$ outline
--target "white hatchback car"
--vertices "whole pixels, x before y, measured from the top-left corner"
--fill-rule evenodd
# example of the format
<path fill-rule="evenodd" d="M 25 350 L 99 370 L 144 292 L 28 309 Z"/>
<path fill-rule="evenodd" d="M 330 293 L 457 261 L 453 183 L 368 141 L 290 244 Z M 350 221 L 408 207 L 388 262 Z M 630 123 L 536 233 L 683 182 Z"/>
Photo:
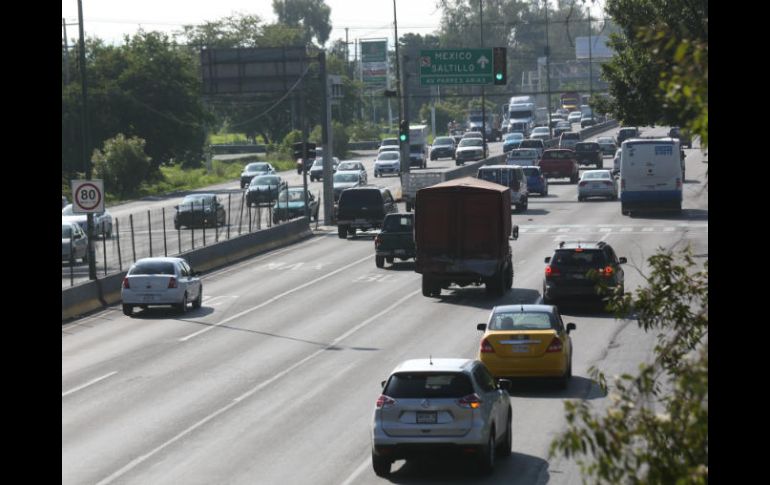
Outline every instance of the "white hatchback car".
<path fill-rule="evenodd" d="M 610 170 L 602 169 L 598 170 L 590 170 L 582 172 L 580 180 L 577 187 L 578 197 L 578 201 L 582 201 L 590 197 L 605 197 L 611 200 L 617 200 L 618 194 L 617 179 L 612 176 Z"/>
<path fill-rule="evenodd" d="M 144 309 L 149 306 L 170 305 L 182 313 L 186 312 L 188 303 L 191 302 L 194 309 L 200 308 L 202 303 L 202 283 L 198 272 L 194 271 L 184 259 L 172 257 L 152 257 L 138 260 L 132 265 L 123 281 L 121 292 L 123 314 L 131 316 L 136 305 Z"/>
<path fill-rule="evenodd" d="M 509 393 L 512 381 L 501 379 L 496 382 L 483 363 L 477 360 L 444 358 L 446 359 L 418 359 L 405 361 L 394 369 L 387 380 L 382 382 L 383 390 L 376 403 L 372 429 L 372 464 L 377 476 L 389 476 L 392 461 L 444 451 L 475 454 L 480 471 L 487 473 L 493 469 L 497 451 L 503 456 L 510 456 L 512 445 L 512 412 Z"/>

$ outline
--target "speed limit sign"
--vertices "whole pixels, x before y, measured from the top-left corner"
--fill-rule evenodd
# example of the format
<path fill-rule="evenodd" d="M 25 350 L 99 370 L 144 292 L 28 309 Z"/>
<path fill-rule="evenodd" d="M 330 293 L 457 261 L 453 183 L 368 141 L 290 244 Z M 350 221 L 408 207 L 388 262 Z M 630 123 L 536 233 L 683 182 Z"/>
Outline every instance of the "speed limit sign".
<path fill-rule="evenodd" d="M 71 180 L 73 207 L 73 213 L 104 213 L 103 180 Z"/>

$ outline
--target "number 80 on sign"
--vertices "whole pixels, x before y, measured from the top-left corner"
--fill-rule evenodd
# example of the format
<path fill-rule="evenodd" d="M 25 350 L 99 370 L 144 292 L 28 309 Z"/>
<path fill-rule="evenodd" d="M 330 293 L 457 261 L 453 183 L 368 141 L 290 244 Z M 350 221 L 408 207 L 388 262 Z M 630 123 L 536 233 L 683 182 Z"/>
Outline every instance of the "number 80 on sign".
<path fill-rule="evenodd" d="M 103 180 L 71 180 L 73 207 L 73 213 L 99 213 L 104 212 Z"/>

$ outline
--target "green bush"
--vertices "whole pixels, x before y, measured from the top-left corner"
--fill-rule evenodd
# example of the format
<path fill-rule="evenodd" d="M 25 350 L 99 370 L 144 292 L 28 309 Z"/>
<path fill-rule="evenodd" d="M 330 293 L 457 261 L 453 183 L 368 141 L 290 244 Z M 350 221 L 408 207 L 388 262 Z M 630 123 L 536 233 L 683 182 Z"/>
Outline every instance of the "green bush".
<path fill-rule="evenodd" d="M 341 159 L 347 156 L 350 138 L 343 124 L 334 120 L 332 123 L 333 135 L 333 155 Z M 322 129 L 320 125 L 316 125 L 309 136 L 309 141 L 313 141 L 319 146 L 321 146 L 322 134 Z"/>
<path fill-rule="evenodd" d="M 145 153 L 145 140 L 137 137 L 127 138 L 121 133 L 105 141 L 102 150 L 96 149 L 92 157 L 95 176 L 104 180 L 105 191 L 114 193 L 120 196 L 125 196 L 135 193 L 143 181 L 147 180 L 150 176 L 151 168 L 150 159 Z"/>

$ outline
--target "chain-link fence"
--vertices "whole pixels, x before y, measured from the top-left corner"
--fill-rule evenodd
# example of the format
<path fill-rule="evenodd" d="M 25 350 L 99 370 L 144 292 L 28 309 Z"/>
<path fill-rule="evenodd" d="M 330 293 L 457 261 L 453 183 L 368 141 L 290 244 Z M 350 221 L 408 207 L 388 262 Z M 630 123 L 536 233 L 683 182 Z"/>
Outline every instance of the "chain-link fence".
<path fill-rule="evenodd" d="M 201 194 L 188 196 L 183 204 L 168 206 L 114 218 L 111 227 L 106 225 L 96 228 L 102 232 L 93 240 L 97 277 L 125 270 L 137 260 L 146 257 L 172 256 L 279 224 L 305 214 L 302 186 L 290 187 L 286 186 L 284 190 L 256 190 L 221 193 L 214 196 Z M 88 279 L 88 260 L 79 251 L 71 234 L 68 246 L 62 253 L 62 287 L 69 286 Z M 311 219 L 318 221 L 320 195 L 311 193 L 309 203 Z M 65 238 L 62 243 L 65 248 Z"/>

